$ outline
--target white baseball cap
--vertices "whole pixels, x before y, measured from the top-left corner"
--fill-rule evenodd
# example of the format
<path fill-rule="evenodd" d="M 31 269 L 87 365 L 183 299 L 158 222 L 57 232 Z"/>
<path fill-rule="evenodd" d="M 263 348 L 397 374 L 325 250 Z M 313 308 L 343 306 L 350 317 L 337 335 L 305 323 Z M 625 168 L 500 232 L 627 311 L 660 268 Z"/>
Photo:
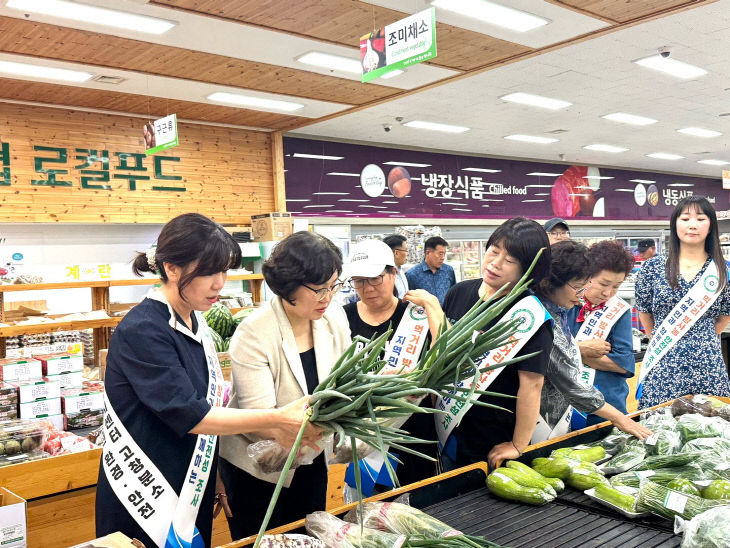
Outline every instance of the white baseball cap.
<path fill-rule="evenodd" d="M 349 262 L 344 265 L 342 277 L 346 279 L 353 276 L 369 278 L 378 276 L 382 273 L 386 266 L 395 266 L 394 255 L 390 247 L 382 241 L 373 239 L 369 239 L 358 242 L 354 245 L 351 250 Z"/>

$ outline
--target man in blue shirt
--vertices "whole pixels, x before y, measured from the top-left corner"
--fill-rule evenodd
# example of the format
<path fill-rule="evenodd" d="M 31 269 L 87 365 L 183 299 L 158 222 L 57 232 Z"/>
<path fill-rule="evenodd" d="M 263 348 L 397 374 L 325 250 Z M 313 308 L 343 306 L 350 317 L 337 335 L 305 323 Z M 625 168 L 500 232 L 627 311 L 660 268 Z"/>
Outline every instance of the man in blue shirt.
<path fill-rule="evenodd" d="M 447 292 L 456 283 L 454 271 L 452 267 L 444 263 L 449 242 L 440 237 L 432 237 L 425 241 L 425 257 L 423 261 L 409 270 L 406 274 L 409 289 L 423 289 L 437 297 L 442 306 Z"/>
<path fill-rule="evenodd" d="M 383 242 L 389 246 L 393 252 L 395 266 L 397 270 L 395 277 L 395 288 L 398 294 L 397 298 L 402 299 L 409 289 L 407 278 L 402 268 L 407 259 L 407 240 L 404 236 L 397 234 L 392 234 L 383 238 Z"/>

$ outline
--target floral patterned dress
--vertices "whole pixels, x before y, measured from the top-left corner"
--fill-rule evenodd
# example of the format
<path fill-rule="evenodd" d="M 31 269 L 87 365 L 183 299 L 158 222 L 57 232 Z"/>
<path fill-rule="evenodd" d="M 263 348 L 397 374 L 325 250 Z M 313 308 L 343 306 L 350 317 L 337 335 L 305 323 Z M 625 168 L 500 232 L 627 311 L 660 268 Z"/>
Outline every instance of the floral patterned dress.
<path fill-rule="evenodd" d="M 704 394 L 720 396 L 730 396 L 730 381 L 721 350 L 720 338 L 715 331 L 715 322 L 719 316 L 730 315 L 730 283 L 724 289 L 715 302 L 685 334 L 676 343 L 645 378 L 642 397 L 639 402 L 640 410 L 688 394 Z M 673 290 L 666 279 L 666 256 L 655 256 L 644 263 L 636 281 L 636 307 L 641 312 L 653 314 L 655 330 L 702 275 L 710 263 L 710 258 L 690 283 L 680 276 L 679 289 Z"/>

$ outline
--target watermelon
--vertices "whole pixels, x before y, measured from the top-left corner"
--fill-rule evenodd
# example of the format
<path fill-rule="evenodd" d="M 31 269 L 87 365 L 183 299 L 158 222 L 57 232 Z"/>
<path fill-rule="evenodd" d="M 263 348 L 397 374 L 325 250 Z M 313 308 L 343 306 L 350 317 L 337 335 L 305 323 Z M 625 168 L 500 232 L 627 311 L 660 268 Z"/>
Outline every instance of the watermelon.
<path fill-rule="evenodd" d="M 233 320 L 236 327 L 246 318 L 252 314 L 255 310 L 255 308 L 244 308 L 233 315 Z"/>
<path fill-rule="evenodd" d="M 204 313 L 204 317 L 209 327 L 221 337 L 224 338 L 231 336 L 235 330 L 235 326 L 230 309 L 220 303 L 215 303 L 209 310 Z"/>
<path fill-rule="evenodd" d="M 230 347 L 231 337 L 229 337 L 224 339 L 223 338 L 222 351 L 223 352 L 228 352 Z"/>
<path fill-rule="evenodd" d="M 216 352 L 223 352 L 226 350 L 223 350 L 224 342 L 223 338 L 218 334 L 215 330 L 211 329 L 211 334 L 213 339 Z"/>

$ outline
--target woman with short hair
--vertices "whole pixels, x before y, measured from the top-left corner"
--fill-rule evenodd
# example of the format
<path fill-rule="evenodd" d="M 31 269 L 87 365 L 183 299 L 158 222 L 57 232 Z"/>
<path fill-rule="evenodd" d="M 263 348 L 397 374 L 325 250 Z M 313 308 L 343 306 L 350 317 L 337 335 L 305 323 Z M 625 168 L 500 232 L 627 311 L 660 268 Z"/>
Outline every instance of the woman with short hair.
<path fill-rule="evenodd" d="M 262 267 L 265 281 L 276 296 L 242 322 L 232 337 L 230 348 L 232 367 L 232 387 L 229 408 L 246 409 L 275 409 L 312 393 L 350 344 L 350 334 L 346 318 L 341 307 L 331 301 L 341 287 L 342 254 L 332 242 L 320 235 L 305 231 L 295 233 L 278 243 Z M 256 435 L 238 435 L 222 438 L 220 470 L 233 516 L 228 518 L 232 538 L 239 539 L 256 533 L 262 521 L 280 473 L 265 473 L 248 454 L 249 445 L 263 437 Z M 310 512 L 326 509 L 327 471 L 324 454 L 319 454 L 310 465 L 301 466 L 290 472 L 271 519 L 270 526 L 274 527 L 300 519 Z"/>

